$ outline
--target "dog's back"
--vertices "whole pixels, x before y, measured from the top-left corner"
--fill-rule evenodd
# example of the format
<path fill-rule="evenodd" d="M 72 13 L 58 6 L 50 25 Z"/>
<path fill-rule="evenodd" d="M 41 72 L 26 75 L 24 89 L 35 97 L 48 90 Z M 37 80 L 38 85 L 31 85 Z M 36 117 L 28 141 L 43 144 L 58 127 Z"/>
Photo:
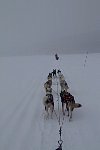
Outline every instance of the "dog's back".
<path fill-rule="evenodd" d="M 45 91 L 47 88 L 51 88 L 52 84 L 52 80 L 49 80 L 45 83 L 44 84 Z"/>
<path fill-rule="evenodd" d="M 52 94 L 47 94 L 52 96 L 49 98 L 46 94 L 46 97 L 45 95 L 43 99 L 43 103 L 46 107 L 46 105 L 51 106 L 49 105 L 54 105 L 53 97 Z"/>
<path fill-rule="evenodd" d="M 46 88 L 46 96 L 48 94 L 52 94 L 52 88 L 48 87 L 50 88 Z"/>
<path fill-rule="evenodd" d="M 64 76 L 65 75 L 61 74 L 59 76 L 59 81 L 64 80 L 65 80 Z"/>

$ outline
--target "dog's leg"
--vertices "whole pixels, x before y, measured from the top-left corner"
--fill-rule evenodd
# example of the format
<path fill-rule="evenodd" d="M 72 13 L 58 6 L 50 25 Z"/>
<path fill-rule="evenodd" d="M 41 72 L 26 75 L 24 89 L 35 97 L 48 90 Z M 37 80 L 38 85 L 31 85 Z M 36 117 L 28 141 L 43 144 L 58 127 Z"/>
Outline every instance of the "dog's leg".
<path fill-rule="evenodd" d="M 44 115 L 44 119 L 47 120 L 49 117 L 49 115 L 47 111 L 46 112 Z"/>
<path fill-rule="evenodd" d="M 62 101 L 62 110 L 64 116 L 65 114 L 64 107 L 64 103 Z"/>
<path fill-rule="evenodd" d="M 51 120 L 53 117 L 52 118 L 53 115 L 54 108 L 53 104 L 50 108 L 51 112 Z"/>
<path fill-rule="evenodd" d="M 47 110 L 46 119 L 49 119 L 49 112 Z"/>
<path fill-rule="evenodd" d="M 70 106 L 69 110 L 70 108 L 70 112 L 69 121 L 71 121 L 72 117 L 72 115 L 73 107 Z"/>
<path fill-rule="evenodd" d="M 69 109 L 67 101 L 66 103 L 66 107 L 68 114 L 67 116 L 69 116 Z"/>
<path fill-rule="evenodd" d="M 70 110 L 70 120 L 72 117 L 72 110 Z"/>
<path fill-rule="evenodd" d="M 46 105 L 45 108 L 46 113 L 44 119 L 48 119 L 49 117 L 48 107 Z"/>
<path fill-rule="evenodd" d="M 68 114 L 67 116 L 69 117 L 69 108 L 67 108 Z"/>

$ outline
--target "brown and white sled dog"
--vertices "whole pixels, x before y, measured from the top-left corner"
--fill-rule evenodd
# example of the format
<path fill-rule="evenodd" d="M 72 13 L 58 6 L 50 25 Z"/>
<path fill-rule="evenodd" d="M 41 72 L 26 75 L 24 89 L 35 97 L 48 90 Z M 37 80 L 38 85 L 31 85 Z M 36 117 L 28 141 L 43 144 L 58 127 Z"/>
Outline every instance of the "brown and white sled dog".
<path fill-rule="evenodd" d="M 49 116 L 52 118 L 53 113 L 54 109 L 54 105 L 53 96 L 52 94 L 46 94 L 46 96 L 44 96 L 43 101 L 43 105 L 44 103 L 46 113 L 45 117 L 46 119 L 50 117 Z"/>
<path fill-rule="evenodd" d="M 52 89 L 53 88 L 50 87 L 46 88 L 46 94 L 52 94 Z"/>
<path fill-rule="evenodd" d="M 65 80 L 65 78 L 63 74 L 59 74 L 59 80 L 61 83 L 61 80 Z"/>
<path fill-rule="evenodd" d="M 65 91 L 64 90 L 67 92 L 69 88 L 67 82 L 64 80 L 60 80 L 61 91 Z"/>
<path fill-rule="evenodd" d="M 48 80 L 44 85 L 44 87 L 47 93 L 47 89 L 50 88 L 51 88 L 52 84 L 52 80 Z"/>

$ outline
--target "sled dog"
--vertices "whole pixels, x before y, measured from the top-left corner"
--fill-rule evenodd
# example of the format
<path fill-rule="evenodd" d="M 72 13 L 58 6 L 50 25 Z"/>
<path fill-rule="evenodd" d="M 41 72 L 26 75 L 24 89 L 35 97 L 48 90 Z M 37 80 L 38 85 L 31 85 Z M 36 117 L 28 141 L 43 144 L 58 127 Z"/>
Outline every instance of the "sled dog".
<path fill-rule="evenodd" d="M 72 113 L 75 107 L 76 108 L 82 107 L 82 105 L 78 103 L 75 103 L 74 96 L 73 96 L 69 93 L 65 91 L 62 92 L 62 90 L 60 94 L 62 105 L 62 111 L 64 116 L 65 114 L 65 105 L 68 112 L 68 115 L 71 120 L 72 116 Z"/>
<path fill-rule="evenodd" d="M 43 104 L 44 104 L 46 113 L 46 117 L 47 119 L 50 115 L 51 119 L 53 114 L 54 109 L 54 105 L 53 96 L 52 94 L 46 94 L 46 96 L 44 96 L 43 100 Z"/>

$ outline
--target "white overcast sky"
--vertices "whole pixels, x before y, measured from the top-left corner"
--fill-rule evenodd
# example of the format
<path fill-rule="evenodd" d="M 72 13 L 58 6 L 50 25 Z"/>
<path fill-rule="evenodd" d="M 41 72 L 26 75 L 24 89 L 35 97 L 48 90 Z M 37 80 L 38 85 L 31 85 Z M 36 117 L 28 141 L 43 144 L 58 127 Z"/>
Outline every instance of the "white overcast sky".
<path fill-rule="evenodd" d="M 25 53 L 26 54 L 53 52 L 54 49 L 59 52 L 61 51 L 64 53 L 68 52 L 83 51 L 100 52 L 100 0 L 0 0 L 0 55 L 5 54 L 17 53 L 21 54 Z"/>

